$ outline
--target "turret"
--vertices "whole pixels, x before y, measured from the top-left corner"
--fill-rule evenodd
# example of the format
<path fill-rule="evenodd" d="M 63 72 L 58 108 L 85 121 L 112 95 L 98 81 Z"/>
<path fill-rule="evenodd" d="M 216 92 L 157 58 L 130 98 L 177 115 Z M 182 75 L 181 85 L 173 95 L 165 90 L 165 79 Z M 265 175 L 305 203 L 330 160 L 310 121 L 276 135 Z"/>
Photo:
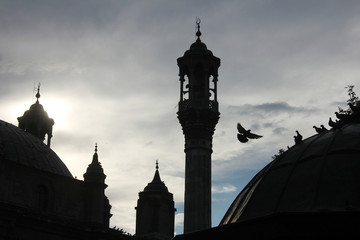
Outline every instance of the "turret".
<path fill-rule="evenodd" d="M 40 83 L 37 90 L 36 98 L 37 98 L 35 104 L 31 105 L 30 109 L 24 112 L 24 116 L 18 117 L 19 127 L 25 131 L 44 141 L 45 139 L 45 134 L 47 134 L 47 145 L 50 147 L 51 140 L 52 136 L 52 128 L 54 124 L 54 120 L 48 116 L 47 112 L 44 110 L 43 106 L 39 103 L 40 93 Z"/>
<path fill-rule="evenodd" d="M 175 210 L 174 207 L 173 194 L 169 192 L 164 182 L 161 181 L 160 174 L 158 168 L 158 162 L 156 162 L 156 170 L 152 181 L 145 187 L 143 191 L 139 193 L 139 198 L 137 202 L 136 213 L 136 235 L 153 239 L 171 239 L 174 234 L 174 214 Z"/>
<path fill-rule="evenodd" d="M 92 161 L 89 165 L 85 174 L 84 175 L 84 181 L 87 182 L 101 183 L 105 183 L 105 181 L 106 175 L 105 175 L 102 167 L 101 164 L 98 159 L 97 148 L 97 143 L 95 146 L 95 152 L 93 155 Z"/>
<path fill-rule="evenodd" d="M 109 221 L 112 215 L 110 213 L 111 206 L 108 199 L 105 195 L 105 190 L 107 186 L 105 182 L 106 175 L 105 175 L 102 167 L 98 159 L 97 146 L 95 144 L 95 152 L 93 155 L 92 161 L 89 165 L 84 175 L 85 192 L 84 193 L 85 198 L 84 217 L 90 224 L 97 226 L 108 227 L 109 225 Z"/>

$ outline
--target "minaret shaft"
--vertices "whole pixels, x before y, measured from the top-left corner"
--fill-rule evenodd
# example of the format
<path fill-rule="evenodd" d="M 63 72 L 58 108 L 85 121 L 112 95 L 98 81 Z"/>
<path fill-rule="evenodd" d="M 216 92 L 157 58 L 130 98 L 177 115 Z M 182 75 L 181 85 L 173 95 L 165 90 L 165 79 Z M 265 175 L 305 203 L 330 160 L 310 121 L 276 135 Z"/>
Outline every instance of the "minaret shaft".
<path fill-rule="evenodd" d="M 186 143 L 186 150 L 185 148 L 186 158 L 185 183 L 185 201 L 184 232 L 190 232 L 202 229 L 206 229 L 211 227 L 211 152 L 212 154 L 211 145 L 211 141 L 200 139 L 195 140 L 190 140 L 191 143 Z"/>
<path fill-rule="evenodd" d="M 208 109 L 188 109 L 185 111 L 178 111 L 178 117 L 182 126 L 185 139 L 185 195 L 184 218 L 184 233 L 211 228 L 211 165 L 212 143 L 212 136 L 219 118 L 219 113 Z"/>

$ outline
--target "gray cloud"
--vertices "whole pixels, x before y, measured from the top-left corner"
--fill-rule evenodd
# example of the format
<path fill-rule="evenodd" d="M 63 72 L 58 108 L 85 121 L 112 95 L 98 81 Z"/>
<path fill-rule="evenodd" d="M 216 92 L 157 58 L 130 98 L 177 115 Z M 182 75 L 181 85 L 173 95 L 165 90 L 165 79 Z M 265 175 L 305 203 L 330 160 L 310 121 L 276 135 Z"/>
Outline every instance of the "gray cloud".
<path fill-rule="evenodd" d="M 287 128 L 279 127 L 278 127 L 272 130 L 274 131 L 271 131 L 275 134 L 281 134 L 289 130 Z"/>
<path fill-rule="evenodd" d="M 4 121 L 14 122 L 34 101 L 32 91 L 34 83 L 42 82 L 40 103 L 52 97 L 65 104 L 63 126 L 55 119 L 53 147 L 68 166 L 73 175 L 81 176 L 90 162 L 95 141 L 99 143 L 99 156 L 107 176 L 107 193 L 113 206 L 112 224 L 134 233 L 134 209 L 138 193 L 152 178 L 155 160 L 160 159 L 160 171 L 170 191 L 174 193 L 177 202 L 183 201 L 184 145 L 181 128 L 176 117 L 176 105 L 179 99 L 179 85 L 176 58 L 182 56 L 195 40 L 195 16 L 201 17 L 201 38 L 215 55 L 221 58 L 221 66 L 219 70 L 219 96 L 221 117 L 214 136 L 213 170 L 215 186 L 235 185 L 239 190 L 278 150 L 292 143 L 295 129 L 299 129 L 304 137 L 314 133 L 312 126 L 326 121 L 348 97 L 343 87 L 359 82 L 360 70 L 359 20 L 360 3 L 352 1 L 233 1 L 165 1 L 68 0 L 62 1 L 22 1 L 2 0 L 0 4 L 0 98 L 1 116 Z M 265 136 L 261 139 L 240 145 L 236 138 L 236 125 L 238 121 Z M 230 194 L 219 194 L 215 197 L 231 202 Z M 223 212 L 214 214 L 214 224 L 223 216 Z M 249 175 L 245 169 L 252 169 Z"/>
<path fill-rule="evenodd" d="M 285 102 L 275 102 L 271 103 L 266 103 L 254 105 L 250 104 L 246 104 L 238 106 L 229 106 L 228 109 L 230 113 L 242 115 L 243 114 L 248 114 L 252 115 L 253 114 L 274 115 L 280 114 L 305 113 L 312 113 L 316 111 L 316 109 L 312 108 L 298 107 L 292 106 Z"/>

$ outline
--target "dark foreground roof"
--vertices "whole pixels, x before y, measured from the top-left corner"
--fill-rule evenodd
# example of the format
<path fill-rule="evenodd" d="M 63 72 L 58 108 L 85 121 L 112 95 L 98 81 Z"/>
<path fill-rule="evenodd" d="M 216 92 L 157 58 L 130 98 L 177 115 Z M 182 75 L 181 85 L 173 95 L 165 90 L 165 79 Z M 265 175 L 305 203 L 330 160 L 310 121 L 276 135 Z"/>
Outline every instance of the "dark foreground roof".
<path fill-rule="evenodd" d="M 270 214 L 288 212 L 297 212 L 304 213 L 308 212 L 337 211 L 341 212 L 346 211 L 360 211 L 360 123 L 351 123 L 340 128 L 327 131 L 313 136 L 295 145 L 269 164 L 255 176 L 237 197 L 234 201 L 222 220 L 220 225 L 266 216 Z"/>
<path fill-rule="evenodd" d="M 299 213 L 295 212 L 291 213 L 277 213 L 262 217 L 246 221 L 238 222 L 225 225 L 201 231 L 176 236 L 173 240 L 191 240 L 220 239 L 224 240 L 233 239 L 251 240 L 264 239 L 356 239 L 360 237 L 360 211 L 354 211 L 352 212 L 327 212 Z"/>

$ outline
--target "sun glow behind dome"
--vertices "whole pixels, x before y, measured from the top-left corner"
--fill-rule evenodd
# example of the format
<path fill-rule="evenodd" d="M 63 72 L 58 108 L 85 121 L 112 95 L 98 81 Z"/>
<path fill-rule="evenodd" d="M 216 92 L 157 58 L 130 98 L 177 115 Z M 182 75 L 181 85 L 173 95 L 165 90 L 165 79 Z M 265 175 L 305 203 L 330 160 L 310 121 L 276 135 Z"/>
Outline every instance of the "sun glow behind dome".
<path fill-rule="evenodd" d="M 54 119 L 55 123 L 54 125 L 54 129 L 60 129 L 65 128 L 66 121 L 65 121 L 68 111 L 66 101 L 62 100 L 64 99 L 54 98 L 49 98 L 45 99 L 45 98 L 40 100 L 40 104 L 42 104 L 45 110 L 50 118 Z"/>
<path fill-rule="evenodd" d="M 69 114 L 69 106 L 68 101 L 60 98 L 52 97 L 46 98 L 39 98 L 39 102 L 47 113 L 50 118 L 54 119 L 55 123 L 53 127 L 56 130 L 63 129 L 67 127 L 68 120 L 66 120 Z M 30 101 L 26 99 L 22 99 L 15 104 L 9 104 L 5 107 L 4 111 L 9 113 L 8 118 L 2 118 L 15 125 L 18 126 L 17 118 L 23 115 L 25 111 L 29 110 L 31 105 L 33 105 L 36 101 L 35 97 L 34 99 Z"/>

